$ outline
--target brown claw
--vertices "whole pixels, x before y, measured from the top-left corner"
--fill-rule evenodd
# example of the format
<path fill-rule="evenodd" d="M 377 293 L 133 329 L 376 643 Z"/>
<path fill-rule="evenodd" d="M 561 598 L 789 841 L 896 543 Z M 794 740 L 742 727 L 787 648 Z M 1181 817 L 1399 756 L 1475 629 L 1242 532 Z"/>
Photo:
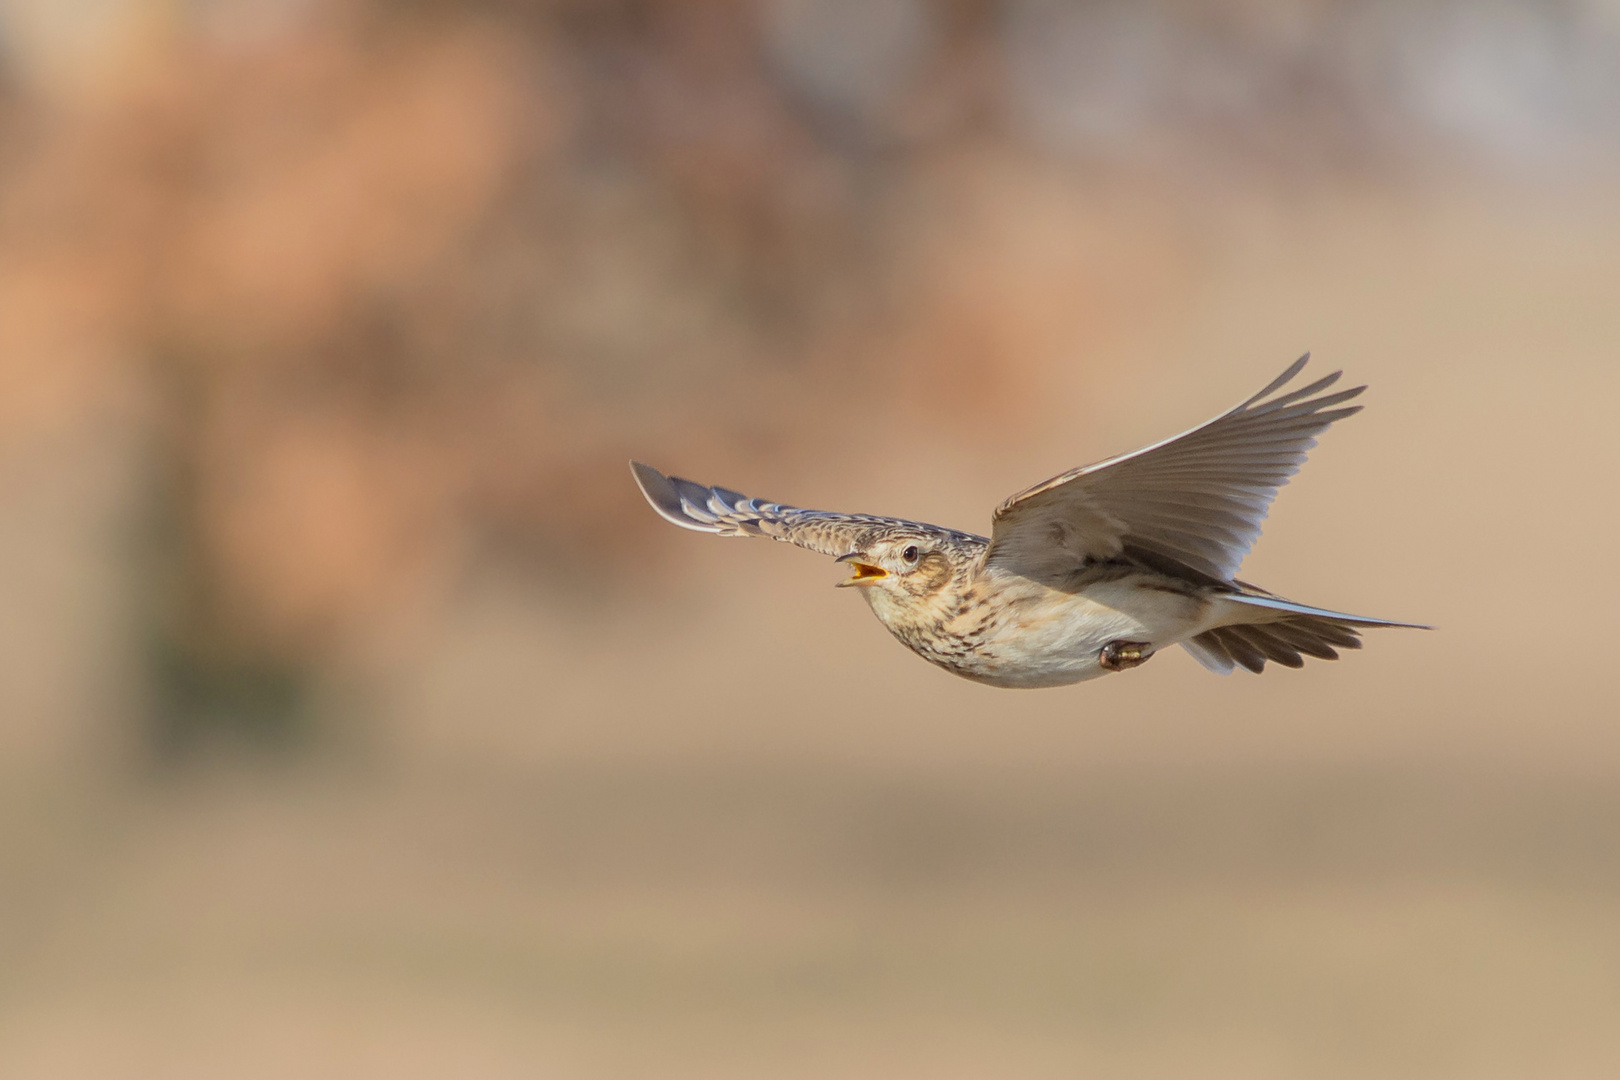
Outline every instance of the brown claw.
<path fill-rule="evenodd" d="M 1099 659 L 1102 667 L 1110 671 L 1121 671 L 1139 666 L 1147 661 L 1153 654 L 1150 643 L 1116 640 L 1108 643 L 1100 650 Z"/>

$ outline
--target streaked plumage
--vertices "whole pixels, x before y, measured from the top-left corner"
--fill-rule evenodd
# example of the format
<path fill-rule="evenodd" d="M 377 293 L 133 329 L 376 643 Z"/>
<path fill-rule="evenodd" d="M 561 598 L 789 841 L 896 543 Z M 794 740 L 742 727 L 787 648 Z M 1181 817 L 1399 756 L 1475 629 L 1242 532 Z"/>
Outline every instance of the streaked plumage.
<path fill-rule="evenodd" d="M 1298 668 L 1306 656 L 1335 660 L 1338 648 L 1360 648 L 1359 628 L 1412 625 L 1294 604 L 1235 578 L 1278 490 L 1296 472 L 1323 429 L 1361 408 L 1346 404 L 1366 387 L 1329 392 L 1340 372 L 1280 394 L 1306 365 L 1308 354 L 1243 404 L 1189 431 L 1139 450 L 1059 475 L 1009 498 L 995 511 L 990 538 L 902 519 L 798 509 L 677 478 L 632 461 L 634 475 L 648 501 L 666 519 L 685 528 L 729 536 L 767 536 L 852 563 L 856 574 L 841 585 L 858 586 L 889 631 L 924 658 L 966 678 L 1006 687 L 1055 687 L 1138 665 L 1166 646 L 1180 644 L 1207 668 L 1224 674 L 1239 666 L 1258 673 L 1268 660 Z"/>

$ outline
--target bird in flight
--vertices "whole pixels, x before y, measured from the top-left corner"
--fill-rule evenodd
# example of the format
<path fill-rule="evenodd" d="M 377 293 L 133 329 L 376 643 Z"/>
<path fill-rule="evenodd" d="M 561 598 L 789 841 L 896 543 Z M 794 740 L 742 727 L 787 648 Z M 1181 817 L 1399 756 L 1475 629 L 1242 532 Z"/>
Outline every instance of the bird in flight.
<path fill-rule="evenodd" d="M 1160 650 L 1178 643 L 1206 668 L 1224 675 L 1238 666 L 1259 674 L 1268 660 L 1300 668 L 1306 656 L 1336 660 L 1338 648 L 1361 648 L 1358 630 L 1369 627 L 1426 627 L 1297 604 L 1235 578 L 1278 490 L 1305 460 L 1319 433 L 1362 407 L 1346 406 L 1365 386 L 1329 392 L 1341 373 L 1283 392 L 1307 364 L 1308 353 L 1252 398 L 1196 428 L 1142 449 L 1064 473 L 1008 498 L 994 513 L 990 537 L 903 519 L 800 509 L 663 474 L 637 461 L 630 465 L 643 494 L 661 516 L 682 528 L 728 536 L 765 536 L 837 558 L 854 572 L 839 585 L 856 588 L 891 634 L 925 659 L 962 677 L 1000 687 L 1028 688 L 1064 685 L 1139 666 Z"/>

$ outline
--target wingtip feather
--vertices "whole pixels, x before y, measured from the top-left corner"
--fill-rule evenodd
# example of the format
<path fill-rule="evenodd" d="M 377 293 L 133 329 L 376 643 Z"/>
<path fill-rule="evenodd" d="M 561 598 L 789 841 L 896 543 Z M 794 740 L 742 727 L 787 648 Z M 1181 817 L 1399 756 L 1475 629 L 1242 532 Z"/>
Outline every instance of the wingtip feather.
<path fill-rule="evenodd" d="M 675 483 L 659 471 L 642 463 L 632 460 L 630 465 L 633 476 L 644 497 L 657 513 L 666 520 L 678 526 L 696 531 L 711 532 L 718 531 L 715 527 L 691 517 L 687 512 Z"/>
<path fill-rule="evenodd" d="M 1306 352 L 1289 366 L 1286 370 L 1263 389 L 1248 400 L 1240 408 L 1246 407 L 1262 400 L 1294 379 L 1310 360 L 1310 353 Z"/>

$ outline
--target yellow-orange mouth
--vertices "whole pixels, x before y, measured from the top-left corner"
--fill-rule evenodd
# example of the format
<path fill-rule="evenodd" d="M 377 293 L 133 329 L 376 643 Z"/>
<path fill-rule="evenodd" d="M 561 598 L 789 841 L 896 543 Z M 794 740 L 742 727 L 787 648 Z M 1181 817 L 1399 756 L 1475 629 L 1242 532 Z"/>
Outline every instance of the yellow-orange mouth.
<path fill-rule="evenodd" d="M 888 576 L 888 572 L 881 567 L 856 561 L 850 563 L 854 572 L 852 577 L 838 583 L 838 587 L 843 587 L 869 584 Z"/>

